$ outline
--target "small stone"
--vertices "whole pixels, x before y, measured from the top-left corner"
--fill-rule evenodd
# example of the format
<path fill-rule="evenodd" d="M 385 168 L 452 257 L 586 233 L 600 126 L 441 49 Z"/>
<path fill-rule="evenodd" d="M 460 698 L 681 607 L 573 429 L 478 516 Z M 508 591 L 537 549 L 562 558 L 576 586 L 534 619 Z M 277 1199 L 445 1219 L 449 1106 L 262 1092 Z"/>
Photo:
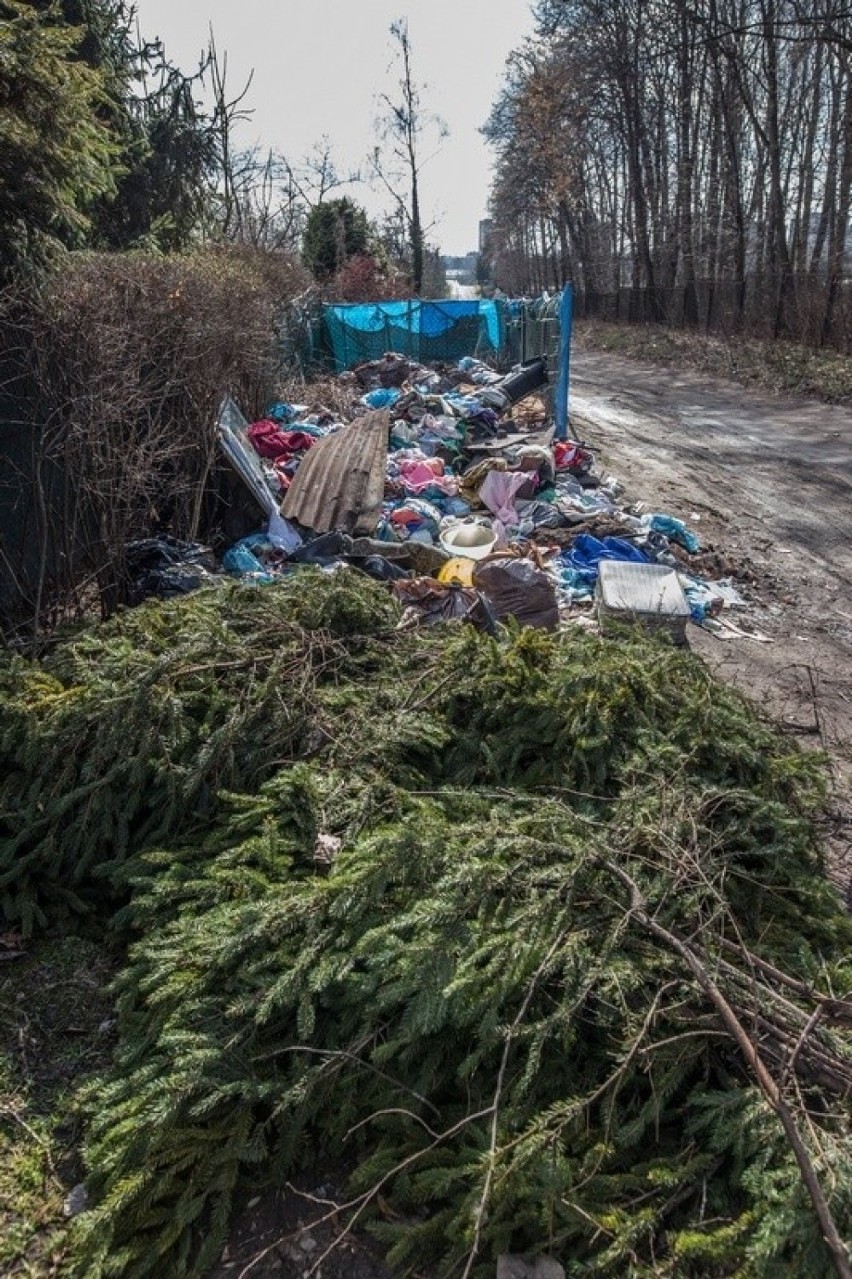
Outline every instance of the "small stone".
<path fill-rule="evenodd" d="M 536 1260 L 533 1272 L 533 1279 L 565 1279 L 565 1271 L 562 1265 L 552 1257 L 540 1257 Z"/>
<path fill-rule="evenodd" d="M 299 1247 L 301 1248 L 302 1252 L 310 1254 L 316 1251 L 318 1247 L 316 1240 L 311 1235 L 306 1233 L 299 1239 Z"/>
<path fill-rule="evenodd" d="M 66 1217 L 74 1217 L 84 1211 L 87 1205 L 88 1197 L 87 1190 L 85 1184 L 81 1183 L 73 1187 L 65 1199 L 63 1205 L 63 1212 Z"/>
<path fill-rule="evenodd" d="M 523 1256 L 504 1254 L 497 1259 L 496 1279 L 532 1279 L 533 1271 Z"/>
<path fill-rule="evenodd" d="M 565 1272 L 563 1266 L 552 1257 L 543 1256 L 533 1259 L 518 1255 L 504 1254 L 497 1259 L 496 1279 L 565 1279 Z"/>
<path fill-rule="evenodd" d="M 315 861 L 321 864 L 330 866 L 334 861 L 343 843 L 342 838 L 326 833 L 317 834 L 313 856 Z"/>

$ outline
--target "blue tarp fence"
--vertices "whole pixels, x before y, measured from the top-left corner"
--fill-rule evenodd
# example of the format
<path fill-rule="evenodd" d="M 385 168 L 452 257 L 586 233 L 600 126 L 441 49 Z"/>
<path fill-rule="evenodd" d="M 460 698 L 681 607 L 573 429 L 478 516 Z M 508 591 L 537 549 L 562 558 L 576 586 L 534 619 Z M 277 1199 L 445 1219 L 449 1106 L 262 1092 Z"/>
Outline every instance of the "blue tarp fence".
<path fill-rule="evenodd" d="M 492 300 L 456 300 L 424 301 L 413 299 L 400 301 L 327 305 L 323 307 L 320 345 L 329 348 L 336 370 L 341 371 L 361 362 L 379 358 L 389 351 L 396 351 L 423 362 L 438 360 L 456 361 L 467 354 L 483 358 L 499 358 L 505 348 L 507 328 L 507 307 L 504 302 Z"/>

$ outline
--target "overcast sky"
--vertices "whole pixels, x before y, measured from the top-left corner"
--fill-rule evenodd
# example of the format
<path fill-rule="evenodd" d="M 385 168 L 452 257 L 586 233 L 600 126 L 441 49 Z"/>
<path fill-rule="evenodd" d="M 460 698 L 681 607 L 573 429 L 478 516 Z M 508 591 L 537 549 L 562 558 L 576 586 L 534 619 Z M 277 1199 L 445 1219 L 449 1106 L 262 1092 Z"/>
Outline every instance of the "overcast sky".
<path fill-rule="evenodd" d="M 340 170 L 360 169 L 373 146 L 378 94 L 392 89 L 390 25 L 395 18 L 408 17 L 416 78 L 424 85 L 423 103 L 445 119 L 451 134 L 422 172 L 424 215 L 438 219 L 429 237 L 446 254 L 459 255 L 477 247 L 478 223 L 485 213 L 493 156 L 478 133 L 499 88 L 506 57 L 533 28 L 527 0 L 364 0 L 155 0 L 136 0 L 140 29 L 144 38 L 162 37 L 169 57 L 187 72 L 196 66 L 211 24 L 220 53 L 228 52 L 228 85 L 234 92 L 255 72 L 246 104 L 254 109 L 250 123 L 242 127 L 242 140 L 273 148 L 294 163 L 300 161 L 323 135 L 328 135 Z M 376 215 L 383 200 L 360 186 L 347 192 Z"/>

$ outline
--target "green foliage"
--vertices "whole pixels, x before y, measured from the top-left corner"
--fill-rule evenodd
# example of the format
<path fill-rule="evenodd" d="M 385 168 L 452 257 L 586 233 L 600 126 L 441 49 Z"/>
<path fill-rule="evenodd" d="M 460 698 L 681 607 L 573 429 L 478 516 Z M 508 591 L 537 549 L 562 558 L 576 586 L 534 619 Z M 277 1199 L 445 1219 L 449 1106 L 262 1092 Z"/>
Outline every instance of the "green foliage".
<path fill-rule="evenodd" d="M 0 14 L 0 279 L 41 270 L 62 247 L 186 249 L 213 211 L 217 152 L 213 121 L 196 102 L 195 77 L 185 75 L 167 61 L 159 43 L 139 43 L 133 10 L 122 0 L 2 0 Z"/>
<path fill-rule="evenodd" d="M 29 271 L 45 264 L 62 246 L 77 247 L 83 243 L 91 225 L 89 214 L 96 199 L 114 192 L 117 152 L 113 137 L 98 112 L 106 97 L 103 73 L 75 57 L 82 32 L 78 28 L 55 24 L 54 10 L 41 11 L 22 0 L 2 0 L 0 7 L 0 281 L 19 271 Z"/>
<path fill-rule="evenodd" d="M 374 1225 L 399 1266 L 429 1262 L 434 1275 L 456 1274 L 468 1251 L 489 1168 L 494 1174 L 479 1275 L 491 1274 L 496 1252 L 541 1245 L 572 1262 L 574 1275 L 677 1274 L 722 1274 L 746 1258 L 753 1276 L 828 1275 L 822 1245 L 776 1122 L 739 1070 L 681 963 L 630 927 L 604 855 L 634 868 L 657 903 L 666 893 L 666 867 L 637 862 L 628 831 L 586 820 L 557 800 L 518 796 L 490 802 L 477 792 L 415 796 L 311 767 L 271 780 L 256 801 L 242 800 L 212 843 L 142 857 L 127 918 L 139 936 L 118 986 L 124 1041 L 112 1077 L 93 1096 L 90 1159 L 99 1206 L 86 1220 L 82 1237 L 83 1275 L 201 1274 L 222 1241 L 214 1222 L 225 1219 L 233 1188 L 289 1176 L 304 1151 L 345 1152 L 358 1164 L 353 1190 L 369 1210 L 378 1185 L 396 1217 Z M 836 1165 L 835 1211 L 852 1227 L 848 1128 L 828 1119 L 820 1136 Z M 345 846 L 327 879 L 309 870 L 315 831 L 337 831 Z M 665 909 L 685 926 L 702 912 L 700 894 L 685 892 Z M 368 825 L 351 814 L 374 811 Z M 490 1143 L 496 1097 L 496 1144 Z"/>
<path fill-rule="evenodd" d="M 188 250 L 213 213 L 217 155 L 211 122 L 203 115 L 195 99 L 193 81 L 170 66 L 159 67 L 160 84 L 143 99 L 129 100 L 123 126 L 121 159 L 122 167 L 113 197 L 98 203 L 93 238 L 98 248 L 119 249 L 137 247 L 156 248 L 168 253 Z"/>
<path fill-rule="evenodd" d="M 282 763 L 308 752 L 325 735 L 322 708 L 315 700 L 316 684 L 334 680 L 360 652 L 362 629 L 389 624 L 393 610 L 379 590 L 353 592 L 337 578 L 314 597 L 317 573 L 308 573 L 280 591 L 258 591 L 237 587 L 199 593 L 191 600 L 126 612 L 96 631 L 59 645 L 41 665 L 11 657 L 0 669 L 0 699 L 3 705 L 0 756 L 3 760 L 0 890 L 5 915 L 29 931 L 61 907 L 79 911 L 111 890 L 128 855 L 211 821 L 220 788 L 253 787 Z"/>
<path fill-rule="evenodd" d="M 219 1256 L 234 1199 L 290 1176 L 308 1157 L 351 1158 L 353 1211 L 377 1233 L 397 1267 L 458 1276 L 474 1249 L 473 1275 L 491 1275 L 499 1252 L 547 1248 L 576 1276 L 828 1278 L 827 1256 L 789 1146 L 698 983 L 681 957 L 635 918 L 617 870 L 632 876 L 656 922 L 699 948 L 721 989 L 744 1018 L 764 1017 L 763 1050 L 779 1068 L 789 1055 L 778 1010 L 800 1028 L 809 1018 L 808 990 L 849 990 L 852 928 L 821 880 L 811 821 L 822 795 L 818 764 L 761 723 L 744 699 L 712 682 L 697 658 L 650 639 L 511 630 L 496 640 L 456 628 L 395 632 L 396 610 L 381 588 L 353 574 L 302 571 L 275 589 L 234 588 L 144 608 L 60 643 L 40 665 L 9 661 L 0 683 L 5 765 L 3 883 L 12 918 L 58 917 L 70 892 L 89 909 L 115 909 L 112 931 L 130 943 L 117 983 L 119 1039 L 114 1065 L 88 1095 L 92 1207 L 77 1228 L 77 1272 L 86 1279 L 201 1276 Z M 809 1102 L 812 1152 L 841 1230 L 852 1230 L 848 1029 L 829 1020 L 801 1050 L 794 1080 Z M 752 954 L 786 969 L 802 986 L 781 992 L 753 968 Z"/>
<path fill-rule="evenodd" d="M 366 212 L 347 197 L 321 202 L 312 209 L 307 217 L 304 234 L 302 254 L 304 262 L 318 280 L 328 280 L 354 255 L 367 253 L 369 246 L 369 230 Z"/>

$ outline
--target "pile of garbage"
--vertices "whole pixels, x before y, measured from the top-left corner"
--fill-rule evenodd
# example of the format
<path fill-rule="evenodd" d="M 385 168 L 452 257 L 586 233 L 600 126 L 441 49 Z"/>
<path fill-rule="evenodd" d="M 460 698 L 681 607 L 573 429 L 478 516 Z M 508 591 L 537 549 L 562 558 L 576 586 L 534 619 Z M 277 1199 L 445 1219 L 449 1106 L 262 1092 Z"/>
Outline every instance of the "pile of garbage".
<path fill-rule="evenodd" d="M 542 395 L 548 377 L 544 359 L 529 361 L 503 376 L 471 356 L 454 365 L 425 366 L 393 352 L 341 375 L 333 400 L 349 409 L 277 401 L 269 406 L 261 420 L 243 426 L 242 441 L 252 454 L 251 462 L 237 459 L 241 474 L 254 468 L 270 513 L 267 526 L 228 549 L 221 564 L 226 572 L 253 582 L 270 583 L 310 563 L 334 571 L 346 564 L 389 584 L 413 623 L 465 617 L 486 629 L 509 617 L 548 629 L 587 618 L 594 604 L 599 619 L 641 618 L 683 640 L 688 618 L 703 624 L 726 608 L 746 604 L 730 578 L 710 579 L 700 572 L 702 543 L 691 528 L 670 514 L 624 503 L 621 483 L 598 469 L 595 456 L 583 440 L 557 438 Z"/>

